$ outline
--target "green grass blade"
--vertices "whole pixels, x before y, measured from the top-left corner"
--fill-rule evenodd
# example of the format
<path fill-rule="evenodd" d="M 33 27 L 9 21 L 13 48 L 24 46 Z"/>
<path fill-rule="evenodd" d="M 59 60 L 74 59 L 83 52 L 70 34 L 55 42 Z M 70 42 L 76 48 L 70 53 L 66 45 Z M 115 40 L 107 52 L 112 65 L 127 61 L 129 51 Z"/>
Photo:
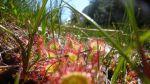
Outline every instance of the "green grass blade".
<path fill-rule="evenodd" d="M 125 61 L 123 57 L 120 57 L 119 62 L 115 70 L 111 80 L 111 84 L 116 84 L 116 83 L 118 76 L 120 73 L 122 69 L 122 65 L 124 65 L 124 61 Z"/>
<path fill-rule="evenodd" d="M 142 42 L 142 43 L 150 38 L 150 31 L 147 31 L 149 32 L 145 32 L 141 37 L 140 35 L 140 42 Z"/>
<path fill-rule="evenodd" d="M 42 6 L 39 11 L 38 14 L 35 24 L 33 30 L 33 35 L 37 32 L 38 28 L 38 27 L 40 24 L 42 15 L 46 6 L 48 0 L 43 0 L 43 2 Z"/>
<path fill-rule="evenodd" d="M 42 35 L 45 36 L 46 32 L 46 30 L 47 26 L 46 28 L 47 22 L 47 17 L 45 17 L 42 21 Z M 46 15 L 46 9 L 45 7 L 44 12 L 43 14 Z"/>
<path fill-rule="evenodd" d="M 34 36 L 38 30 L 39 25 L 40 27 L 41 22 L 41 18 L 43 14 L 45 8 L 48 0 L 43 0 L 42 5 L 42 6 L 38 12 L 38 14 L 35 22 L 33 28 L 32 33 L 33 34 L 29 35 L 30 40 L 28 46 L 27 55 L 24 59 L 23 64 L 24 67 L 23 70 L 25 73 L 28 68 L 28 64 L 30 56 L 32 49 L 33 44 Z"/>
<path fill-rule="evenodd" d="M 34 36 L 38 29 L 38 25 L 39 26 L 41 22 L 41 18 L 44 11 L 44 9 L 48 0 L 43 0 L 43 2 L 42 6 L 39 11 L 37 17 L 36 21 L 33 28 L 32 35 L 30 37 L 30 43 L 28 47 L 27 57 L 31 56 L 30 55 L 31 50 L 32 48 L 33 40 Z"/>

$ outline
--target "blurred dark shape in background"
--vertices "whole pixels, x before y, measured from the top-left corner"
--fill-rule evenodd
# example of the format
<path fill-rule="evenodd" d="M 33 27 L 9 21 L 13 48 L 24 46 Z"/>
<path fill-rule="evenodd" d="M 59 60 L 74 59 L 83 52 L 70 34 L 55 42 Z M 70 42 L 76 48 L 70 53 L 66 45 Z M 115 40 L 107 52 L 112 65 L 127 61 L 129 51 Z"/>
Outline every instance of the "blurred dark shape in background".
<path fill-rule="evenodd" d="M 91 0 L 89 5 L 82 11 L 93 19 L 99 24 L 103 26 L 108 26 L 114 24 L 121 24 L 125 22 L 126 20 L 126 16 L 127 18 L 125 11 L 125 4 L 127 0 Z M 144 26 L 148 26 L 149 28 L 150 24 L 150 1 L 148 0 L 134 0 L 134 10 L 137 23 L 138 26 L 140 27 Z M 87 22 L 86 25 L 91 24 Z"/>

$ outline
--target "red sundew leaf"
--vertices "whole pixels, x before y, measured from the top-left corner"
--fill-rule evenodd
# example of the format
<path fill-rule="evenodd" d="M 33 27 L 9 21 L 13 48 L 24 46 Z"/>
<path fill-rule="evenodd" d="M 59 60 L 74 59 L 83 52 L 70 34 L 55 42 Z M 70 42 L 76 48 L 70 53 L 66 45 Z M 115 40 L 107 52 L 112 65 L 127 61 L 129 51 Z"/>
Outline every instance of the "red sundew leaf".
<path fill-rule="evenodd" d="M 52 60 L 47 61 L 49 60 L 44 61 L 46 62 L 42 61 L 43 63 L 40 64 L 42 65 L 38 64 L 34 65 L 35 67 L 36 68 L 31 71 L 35 72 L 35 69 L 37 73 L 35 73 L 35 76 L 38 78 L 36 79 L 41 78 L 42 78 L 43 81 L 43 77 L 45 81 L 46 79 L 45 78 L 47 77 L 49 73 L 54 74 L 55 74 L 56 71 L 57 73 L 59 66 L 58 67 L 59 63 L 57 60 L 58 59 L 50 59 Z M 53 77 L 55 77 L 54 75 Z M 46 80 L 45 82 L 47 82 Z"/>
<path fill-rule="evenodd" d="M 61 77 L 60 73 L 58 72 L 54 72 L 56 73 L 49 74 L 47 75 L 48 81 L 51 83 L 45 83 L 48 84 L 60 84 L 59 81 Z"/>
<path fill-rule="evenodd" d="M 68 62 L 64 63 L 65 62 L 59 63 L 61 64 L 60 68 L 60 72 L 63 74 L 65 74 L 69 72 L 78 71 L 84 71 L 85 69 L 84 70 L 84 66 L 80 61 L 76 61 L 72 63 Z M 69 59 L 69 61 L 70 61 L 70 60 Z"/>
<path fill-rule="evenodd" d="M 88 62 L 91 62 L 92 64 L 93 65 L 98 63 L 99 59 L 103 57 L 104 55 L 104 51 L 94 51 L 92 50 L 89 55 L 88 58 Z"/>
<path fill-rule="evenodd" d="M 35 45 L 34 46 L 35 50 L 39 56 L 48 56 L 47 50 L 45 49 L 44 44 L 44 40 L 42 36 L 40 35 L 36 35 L 34 38 Z"/>
<path fill-rule="evenodd" d="M 92 80 L 91 77 L 88 76 L 87 73 L 76 72 L 72 72 L 72 73 L 65 74 L 61 79 L 61 84 L 92 84 L 91 81 Z"/>
<path fill-rule="evenodd" d="M 92 61 L 92 65 L 94 65 L 98 63 L 99 62 L 100 52 L 97 52 L 93 54 Z"/>
<path fill-rule="evenodd" d="M 79 62 L 78 64 L 78 60 L 75 66 L 75 70 L 77 71 L 81 71 L 79 72 L 85 71 L 85 67 L 84 69 L 85 66 L 81 63 Z"/>
<path fill-rule="evenodd" d="M 85 63 L 82 59 L 83 58 L 79 58 L 79 59 L 72 63 L 69 63 L 68 67 L 70 68 L 74 71 L 82 71 L 86 69 L 84 69 Z"/>
<path fill-rule="evenodd" d="M 106 44 L 104 40 L 102 39 L 92 38 L 89 42 L 89 47 L 91 50 L 100 51 L 105 51 L 105 48 Z"/>
<path fill-rule="evenodd" d="M 71 49 L 78 52 L 82 52 L 84 48 L 83 49 L 83 44 L 82 44 L 77 40 L 70 34 L 69 33 L 66 37 L 66 39 L 65 48 L 63 49 Z"/>
<path fill-rule="evenodd" d="M 59 62 L 60 64 L 59 68 L 60 68 L 61 73 L 66 73 L 68 71 L 66 71 L 69 66 L 70 62 L 69 56 L 65 55 L 67 56 L 62 57 Z"/>
<path fill-rule="evenodd" d="M 81 64 L 79 65 L 85 65 L 86 63 L 84 58 L 80 56 L 77 62 Z"/>
<path fill-rule="evenodd" d="M 133 84 L 137 84 L 138 80 L 137 82 L 138 79 L 138 75 L 135 71 L 131 70 L 129 70 L 126 77 L 127 83 L 131 83 L 136 82 L 136 83 Z"/>
<path fill-rule="evenodd" d="M 50 62 L 50 64 L 54 64 L 54 63 L 58 62 L 58 59 L 54 59 L 56 58 L 52 59 L 51 59 L 47 61 L 48 65 Z"/>
<path fill-rule="evenodd" d="M 78 57 L 75 53 L 71 52 L 68 52 L 67 54 L 69 57 L 70 62 L 75 62 L 76 61 Z"/>
<path fill-rule="evenodd" d="M 48 46 L 48 50 L 60 50 L 61 48 L 60 44 L 59 44 L 58 40 L 54 39 L 53 39 L 49 41 Z"/>
<path fill-rule="evenodd" d="M 46 66 L 45 65 L 45 69 L 46 69 L 48 73 L 56 72 L 58 69 L 58 67 L 59 63 L 53 63 L 55 64 L 50 64 Z"/>
<path fill-rule="evenodd" d="M 46 68 L 42 68 L 44 69 L 41 69 L 39 74 L 42 76 L 46 76 L 45 75 L 47 71 Z"/>
<path fill-rule="evenodd" d="M 130 77 L 138 79 L 138 75 L 135 71 L 131 70 L 130 72 L 129 70 L 127 75 L 131 76 Z"/>
<path fill-rule="evenodd" d="M 44 40 L 42 36 L 40 35 L 35 35 L 34 40 L 34 42 L 38 45 L 43 45 L 44 44 Z"/>
<path fill-rule="evenodd" d="M 59 71 L 61 75 L 66 74 L 68 71 L 68 67 L 69 69 L 68 65 L 64 64 L 59 67 Z"/>
<path fill-rule="evenodd" d="M 70 64 L 66 66 L 65 64 L 62 68 L 61 66 L 60 70 L 62 75 L 66 74 L 70 72 L 76 71 L 76 70 L 78 67 L 72 64 Z"/>
<path fill-rule="evenodd" d="M 48 50 L 48 58 L 53 58 L 57 57 L 57 52 L 53 50 Z"/>
<path fill-rule="evenodd" d="M 36 49 L 37 54 L 40 56 L 44 57 L 48 57 L 48 53 L 46 49 L 44 48 L 40 48 L 42 49 Z"/>
<path fill-rule="evenodd" d="M 69 52 L 73 53 L 77 55 L 78 55 L 78 51 L 75 50 L 71 48 L 65 48 L 64 51 L 64 53 L 62 54 L 67 55 L 68 53 Z"/>

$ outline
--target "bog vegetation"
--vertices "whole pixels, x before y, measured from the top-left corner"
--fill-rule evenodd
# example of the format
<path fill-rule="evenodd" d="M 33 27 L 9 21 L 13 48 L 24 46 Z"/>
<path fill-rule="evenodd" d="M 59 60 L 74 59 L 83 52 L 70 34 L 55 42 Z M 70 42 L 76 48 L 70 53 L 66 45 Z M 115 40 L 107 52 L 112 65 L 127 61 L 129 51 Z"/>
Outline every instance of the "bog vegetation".
<path fill-rule="evenodd" d="M 42 0 L 40 3 L 36 0 L 0 0 L 0 65 L 0 83 L 3 84 L 68 84 L 149 84 L 150 80 L 150 65 L 149 61 L 150 57 L 149 43 L 150 33 L 149 28 L 150 27 L 146 26 L 139 28 L 138 22 L 136 19 L 134 9 L 134 0 L 127 0 L 124 4 L 124 13 L 126 17 L 120 24 L 114 24 L 110 25 L 102 24 L 101 21 L 105 21 L 106 17 L 97 24 L 100 19 L 96 19 L 97 14 L 93 17 L 87 15 L 77 10 L 65 1 L 61 0 Z M 68 22 L 62 22 L 61 17 L 63 14 L 63 8 L 69 8 L 72 12 L 71 20 Z M 46 8 L 46 4 L 50 6 Z"/>

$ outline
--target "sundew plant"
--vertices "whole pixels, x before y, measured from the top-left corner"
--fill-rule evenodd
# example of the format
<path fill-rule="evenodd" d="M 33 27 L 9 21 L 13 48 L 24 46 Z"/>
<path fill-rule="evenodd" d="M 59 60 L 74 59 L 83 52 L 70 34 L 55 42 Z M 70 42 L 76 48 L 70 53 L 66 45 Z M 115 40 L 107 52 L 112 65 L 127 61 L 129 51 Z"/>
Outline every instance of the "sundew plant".
<path fill-rule="evenodd" d="M 105 28 L 98 24 L 91 18 L 87 15 L 79 11 L 67 2 L 63 0 L 41 0 L 40 2 L 36 0 L 0 0 L 0 52 L 0 82 L 3 84 L 68 84 L 149 84 L 150 80 L 150 62 L 149 64 L 150 55 L 149 50 L 144 47 L 145 42 L 149 41 L 150 35 L 150 30 L 141 30 L 138 26 L 136 22 L 134 10 L 134 0 L 127 0 L 125 4 L 126 17 L 128 18 L 122 23 L 127 25 L 117 25 L 118 29 L 114 24 L 112 28 Z M 72 14 L 70 22 L 62 22 L 62 17 L 64 8 L 70 10 Z M 88 22 L 92 25 L 84 24 Z"/>

